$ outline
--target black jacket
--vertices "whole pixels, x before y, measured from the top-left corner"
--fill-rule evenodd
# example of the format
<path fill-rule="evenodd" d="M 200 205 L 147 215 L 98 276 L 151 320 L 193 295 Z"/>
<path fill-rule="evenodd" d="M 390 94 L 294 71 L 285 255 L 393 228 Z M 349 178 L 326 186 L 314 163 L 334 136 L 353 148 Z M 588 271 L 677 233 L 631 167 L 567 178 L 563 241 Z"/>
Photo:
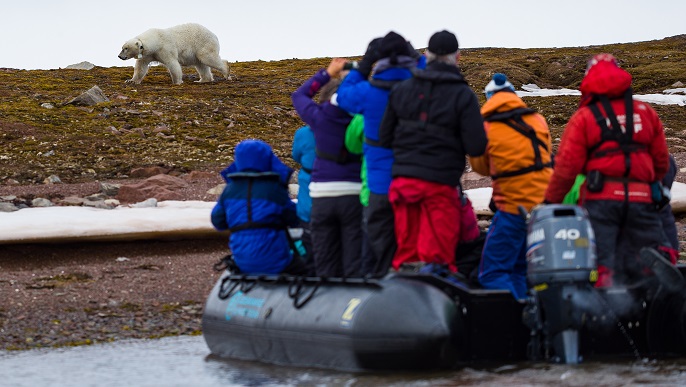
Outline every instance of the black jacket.
<path fill-rule="evenodd" d="M 465 155 L 478 156 L 485 152 L 487 141 L 477 97 L 464 80 L 458 67 L 439 63 L 430 63 L 425 70 L 416 70 L 413 77 L 394 86 L 390 94 L 388 104 L 379 131 L 381 145 L 393 149 L 394 159 L 392 176 L 412 177 L 447 185 L 458 186 L 466 164 Z"/>

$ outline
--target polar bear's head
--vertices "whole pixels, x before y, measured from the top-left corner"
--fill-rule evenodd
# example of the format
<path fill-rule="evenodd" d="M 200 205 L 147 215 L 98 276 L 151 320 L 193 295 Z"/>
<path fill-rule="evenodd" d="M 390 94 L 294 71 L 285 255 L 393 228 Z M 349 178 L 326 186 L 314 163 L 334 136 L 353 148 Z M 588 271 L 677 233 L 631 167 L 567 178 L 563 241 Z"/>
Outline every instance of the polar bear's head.
<path fill-rule="evenodd" d="M 124 44 L 120 53 L 118 56 L 120 59 L 125 60 L 132 58 L 141 58 L 143 54 L 144 49 L 143 44 L 140 39 L 131 39 Z"/>

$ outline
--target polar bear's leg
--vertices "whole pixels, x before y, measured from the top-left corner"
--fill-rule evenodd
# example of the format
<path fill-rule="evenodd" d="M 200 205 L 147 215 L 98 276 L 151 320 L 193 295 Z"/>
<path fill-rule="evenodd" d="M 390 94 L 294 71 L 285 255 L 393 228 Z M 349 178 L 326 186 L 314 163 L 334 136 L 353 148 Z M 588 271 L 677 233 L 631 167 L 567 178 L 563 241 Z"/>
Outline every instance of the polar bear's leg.
<path fill-rule="evenodd" d="M 214 80 L 213 77 L 210 67 L 204 64 L 197 64 L 199 65 L 195 65 L 195 67 L 201 79 L 197 82 L 211 82 Z"/>
<path fill-rule="evenodd" d="M 149 61 L 145 59 L 137 59 L 134 66 L 134 73 L 132 78 L 126 81 L 126 83 L 131 83 L 140 84 L 142 80 L 148 72 L 149 68 Z"/>
<path fill-rule="evenodd" d="M 199 60 L 205 65 L 215 69 L 220 72 L 227 80 L 231 80 L 229 72 L 230 67 L 228 61 L 221 59 L 217 53 L 213 53 L 207 55 L 199 56 Z"/>
<path fill-rule="evenodd" d="M 178 60 L 172 60 L 164 63 L 168 70 L 170 74 L 173 84 L 183 84 L 182 75 L 183 75 L 182 68 Z"/>
<path fill-rule="evenodd" d="M 222 63 L 223 61 L 225 71 L 222 71 L 222 73 L 227 80 L 232 80 L 232 78 L 230 75 L 230 63 L 226 60 L 222 60 Z"/>

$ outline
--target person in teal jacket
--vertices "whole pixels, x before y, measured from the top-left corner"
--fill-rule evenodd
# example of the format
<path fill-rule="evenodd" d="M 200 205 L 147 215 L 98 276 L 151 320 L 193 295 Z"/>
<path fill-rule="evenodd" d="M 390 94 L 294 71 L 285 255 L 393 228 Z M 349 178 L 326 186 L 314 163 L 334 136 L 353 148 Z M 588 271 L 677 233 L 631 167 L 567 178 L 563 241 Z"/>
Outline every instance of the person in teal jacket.
<path fill-rule="evenodd" d="M 305 250 L 305 262 L 308 269 L 308 275 L 314 275 L 314 254 L 312 244 L 310 222 L 310 214 L 312 206 L 312 198 L 310 197 L 309 188 L 314 161 L 316 155 L 314 134 L 308 124 L 299 128 L 295 133 L 292 148 L 292 157 L 301 167 L 298 173 L 298 183 L 299 187 L 297 197 L 298 201 L 296 206 L 297 214 L 303 233 L 301 239 L 302 244 Z"/>

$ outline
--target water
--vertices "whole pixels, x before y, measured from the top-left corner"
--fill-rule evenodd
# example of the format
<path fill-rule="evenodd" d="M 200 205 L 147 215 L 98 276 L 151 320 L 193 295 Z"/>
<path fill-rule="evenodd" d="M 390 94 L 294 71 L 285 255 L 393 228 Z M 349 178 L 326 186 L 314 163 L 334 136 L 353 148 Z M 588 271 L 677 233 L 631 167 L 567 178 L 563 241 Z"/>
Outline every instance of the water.
<path fill-rule="evenodd" d="M 101 387 L 118 386 L 223 386 L 437 386 L 474 385 L 547 386 L 555 384 L 559 386 L 606 386 L 653 385 L 686 386 L 686 359 L 597 362 L 590 362 L 575 366 L 525 363 L 480 367 L 471 367 L 453 371 L 414 373 L 367 373 L 359 374 L 313 369 L 275 366 L 252 362 L 219 359 L 210 354 L 201 336 L 184 336 L 153 340 L 134 340 L 98 345 L 59 349 L 47 349 L 13 352 L 0 352 L 0 386 L 20 387 L 25 386 L 96 386 Z"/>

